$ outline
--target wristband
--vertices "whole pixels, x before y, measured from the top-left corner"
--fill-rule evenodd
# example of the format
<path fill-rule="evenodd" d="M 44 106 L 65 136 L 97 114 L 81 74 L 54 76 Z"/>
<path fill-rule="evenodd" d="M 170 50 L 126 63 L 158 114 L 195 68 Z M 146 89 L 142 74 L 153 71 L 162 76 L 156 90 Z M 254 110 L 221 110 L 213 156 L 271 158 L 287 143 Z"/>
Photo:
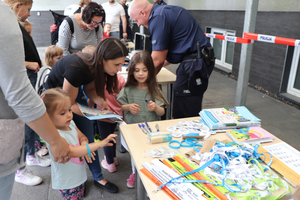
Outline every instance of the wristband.
<path fill-rule="evenodd" d="M 198 144 L 194 144 L 196 145 L 193 145 L 193 149 L 198 152 L 200 152 L 200 150 L 196 147 L 201 147 L 202 149 L 202 145 Z"/>
<path fill-rule="evenodd" d="M 89 144 L 86 144 L 87 149 L 89 157 L 92 157 L 89 146 Z"/>
<path fill-rule="evenodd" d="M 175 149 L 179 149 L 181 145 L 179 141 L 175 140 L 173 140 L 169 142 L 169 147 Z M 170 144 L 174 143 L 178 144 L 178 146 L 174 146 Z"/>

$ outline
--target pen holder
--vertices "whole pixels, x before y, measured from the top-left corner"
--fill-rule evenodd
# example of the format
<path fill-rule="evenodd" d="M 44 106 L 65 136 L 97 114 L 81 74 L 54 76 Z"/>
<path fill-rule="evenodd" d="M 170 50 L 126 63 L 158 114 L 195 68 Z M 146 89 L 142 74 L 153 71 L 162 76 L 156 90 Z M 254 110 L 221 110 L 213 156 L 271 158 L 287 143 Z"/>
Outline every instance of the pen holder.
<path fill-rule="evenodd" d="M 172 135 L 168 132 L 153 132 L 155 133 L 150 133 L 148 134 L 148 138 L 147 143 L 154 144 L 159 143 L 168 142 L 172 140 Z"/>

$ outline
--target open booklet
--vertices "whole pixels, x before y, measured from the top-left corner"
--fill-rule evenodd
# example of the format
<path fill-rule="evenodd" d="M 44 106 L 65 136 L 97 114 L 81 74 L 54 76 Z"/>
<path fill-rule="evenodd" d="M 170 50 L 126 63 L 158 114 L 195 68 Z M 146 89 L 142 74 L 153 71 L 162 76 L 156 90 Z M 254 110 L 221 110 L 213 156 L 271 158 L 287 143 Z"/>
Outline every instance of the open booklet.
<path fill-rule="evenodd" d="M 238 143 L 248 143 L 250 144 L 267 142 L 271 142 L 274 140 L 274 136 L 270 133 L 264 129 L 258 126 L 253 126 L 255 127 L 249 127 L 237 129 L 226 130 L 227 133 L 233 140 L 234 141 Z"/>
<path fill-rule="evenodd" d="M 80 110 L 83 115 L 90 120 L 105 119 L 109 119 L 117 122 L 121 122 L 123 121 L 122 116 L 116 114 L 110 111 L 104 110 L 102 110 L 95 108 L 90 107 L 77 103 Z"/>

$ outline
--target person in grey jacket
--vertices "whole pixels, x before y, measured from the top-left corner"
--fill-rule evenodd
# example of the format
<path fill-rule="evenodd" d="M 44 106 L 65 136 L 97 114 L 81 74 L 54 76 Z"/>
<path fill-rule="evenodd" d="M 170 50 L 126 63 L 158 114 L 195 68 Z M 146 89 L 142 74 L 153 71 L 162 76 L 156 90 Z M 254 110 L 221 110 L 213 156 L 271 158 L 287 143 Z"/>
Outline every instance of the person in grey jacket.
<path fill-rule="evenodd" d="M 0 193 L 1 199 L 5 200 L 10 199 L 14 182 L 15 171 L 24 166 L 24 155 L 24 122 L 40 135 L 44 140 L 50 144 L 50 149 L 56 162 L 63 163 L 68 162 L 70 155 L 69 148 L 67 142 L 59 134 L 49 118 L 44 105 L 42 101 L 36 93 L 31 85 L 26 73 L 24 57 L 24 50 L 21 31 L 14 13 L 3 1 L 0 1 L 0 11 L 6 19 L 0 22 L 0 28 L 2 32 L 0 39 L 1 46 L 0 51 Z"/>

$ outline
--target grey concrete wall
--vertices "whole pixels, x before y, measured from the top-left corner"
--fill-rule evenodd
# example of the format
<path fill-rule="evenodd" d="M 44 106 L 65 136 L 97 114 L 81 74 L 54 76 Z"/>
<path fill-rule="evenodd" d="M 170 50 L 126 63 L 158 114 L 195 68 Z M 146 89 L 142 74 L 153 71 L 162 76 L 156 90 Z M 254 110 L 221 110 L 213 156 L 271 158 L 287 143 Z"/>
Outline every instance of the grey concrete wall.
<path fill-rule="evenodd" d="M 282 76 L 284 69 L 287 45 L 265 43 L 256 41 L 254 44 L 249 82 L 275 94 L 285 90 L 285 88 L 279 88 L 283 81 Z M 271 35 L 288 38 L 299 39 L 300 25 L 297 21 L 300 17 L 300 12 L 258 12 L 255 32 L 262 34 Z M 243 11 L 190 11 L 198 21 L 204 31 L 206 27 L 212 27 L 232 30 L 236 30 L 236 36 L 241 37 L 243 33 L 244 13 Z M 240 58 L 241 44 L 235 44 L 232 74 L 237 76 L 239 67 Z"/>
<path fill-rule="evenodd" d="M 50 26 L 54 23 L 54 19 L 50 11 L 49 10 L 47 11 L 31 11 L 31 15 L 28 20 L 33 24 L 32 31 L 33 39 L 37 47 L 44 47 L 49 46 L 51 45 L 50 34 Z M 63 11 L 56 11 L 57 13 L 62 14 L 63 14 Z M 38 14 L 39 12 L 39 16 Z"/>

